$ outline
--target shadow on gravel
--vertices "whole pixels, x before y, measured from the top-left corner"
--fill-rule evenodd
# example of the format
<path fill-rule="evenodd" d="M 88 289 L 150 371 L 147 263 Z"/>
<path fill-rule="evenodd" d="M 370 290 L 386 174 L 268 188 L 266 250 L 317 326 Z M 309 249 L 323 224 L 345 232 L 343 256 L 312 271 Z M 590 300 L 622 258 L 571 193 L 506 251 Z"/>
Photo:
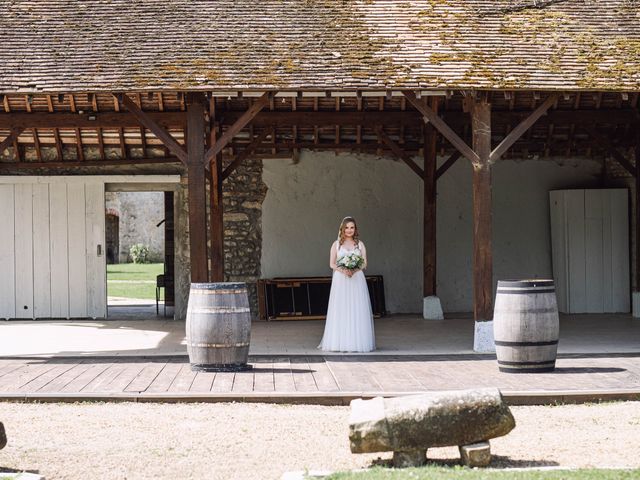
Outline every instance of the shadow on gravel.
<path fill-rule="evenodd" d="M 578 374 L 601 373 L 618 373 L 627 371 L 627 369 L 614 367 L 556 367 L 552 373 L 559 374 Z"/>
<path fill-rule="evenodd" d="M 40 474 L 39 470 L 35 469 L 31 470 L 16 469 L 4 467 L 0 466 L 0 473 L 23 473 Z"/>
<path fill-rule="evenodd" d="M 516 468 L 539 467 L 545 467 L 560 466 L 557 462 L 553 461 L 539 460 L 532 460 L 512 459 L 509 457 L 496 455 L 492 455 L 492 460 L 490 464 L 487 468 Z M 430 466 L 447 467 L 461 466 L 461 461 L 459 458 L 439 459 L 429 459 L 428 457 L 426 465 Z M 388 468 L 394 468 L 392 459 L 386 459 L 378 458 L 371 462 L 370 467 L 378 466 Z"/>

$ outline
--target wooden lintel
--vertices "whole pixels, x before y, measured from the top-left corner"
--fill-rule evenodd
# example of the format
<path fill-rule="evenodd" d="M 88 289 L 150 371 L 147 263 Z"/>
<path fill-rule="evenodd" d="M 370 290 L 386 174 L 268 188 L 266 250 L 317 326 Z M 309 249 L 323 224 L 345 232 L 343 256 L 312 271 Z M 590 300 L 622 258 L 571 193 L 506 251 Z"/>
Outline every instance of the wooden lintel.
<path fill-rule="evenodd" d="M 498 160 L 530 127 L 534 125 L 537 120 L 548 111 L 550 107 L 556 103 L 558 98 L 558 94 L 553 94 L 547 98 L 545 102 L 538 107 L 534 112 L 509 133 L 491 153 L 489 159 L 492 163 Z"/>
<path fill-rule="evenodd" d="M 9 135 L 0 143 L 0 153 L 1 153 L 12 145 L 13 145 L 19 136 L 25 129 L 24 127 L 16 127 L 11 130 Z"/>
<path fill-rule="evenodd" d="M 630 174 L 635 177 L 637 173 L 636 167 L 621 153 L 617 149 L 606 136 L 602 135 L 593 128 L 587 127 L 582 127 L 597 144 L 609 152 L 616 161 Z"/>
<path fill-rule="evenodd" d="M 414 92 L 410 91 L 404 91 L 403 93 L 412 105 L 457 149 L 467 158 L 472 162 L 478 162 L 479 158 L 475 151 L 464 142 L 457 133 L 453 131 L 449 125 L 443 120 L 428 106 L 424 100 L 417 98 Z"/>
<path fill-rule="evenodd" d="M 131 113 L 122 112 L 80 113 L 13 113 L 0 114 L 0 128 L 12 128 L 16 127 L 33 128 L 88 128 L 92 129 L 99 128 L 131 128 L 140 126 L 140 121 Z M 155 123 L 164 127 L 178 127 L 183 128 L 186 123 L 186 112 L 168 112 L 143 112 Z"/>
<path fill-rule="evenodd" d="M 394 126 L 419 126 L 423 121 L 423 115 L 415 110 L 399 111 L 307 111 L 297 110 L 292 112 L 282 111 L 261 111 L 252 119 L 251 124 L 259 128 L 274 126 L 356 126 L 373 127 L 377 125 Z M 46 113 L 42 112 L 26 113 L 0 113 L 0 129 L 11 129 L 16 127 L 33 128 L 131 128 L 140 126 L 140 122 L 130 113 L 125 112 L 75 113 Z M 543 119 L 545 123 L 585 125 L 603 124 L 620 125 L 640 125 L 640 116 L 636 109 L 628 108 L 621 109 L 579 110 L 551 110 Z M 184 128 L 186 121 L 186 112 L 163 111 L 165 112 L 145 112 L 155 123 L 166 128 Z M 512 125 L 521 122 L 532 114 L 533 110 L 517 111 L 492 111 L 492 121 L 494 125 Z M 459 128 L 468 122 L 468 115 L 458 111 L 443 111 L 440 116 L 446 123 L 454 128 Z M 222 112 L 218 121 L 225 127 L 234 124 L 246 112 L 234 111 Z"/>
<path fill-rule="evenodd" d="M 137 165 L 148 164 L 181 164 L 180 160 L 175 157 L 160 157 L 158 158 L 142 158 L 120 159 L 111 159 L 92 161 L 87 160 L 81 161 L 64 161 L 60 162 L 56 161 L 30 162 L 20 161 L 22 162 L 0 162 L 0 170 L 18 170 L 51 169 L 83 167 L 99 167 Z"/>
<path fill-rule="evenodd" d="M 448 159 L 437 169 L 435 176 L 437 180 L 450 168 L 455 164 L 458 159 L 462 157 L 462 154 L 457 150 L 452 153 Z"/>
<path fill-rule="evenodd" d="M 165 129 L 153 120 L 153 118 L 146 113 L 142 111 L 140 107 L 127 96 L 123 94 L 118 99 L 138 121 L 143 126 L 149 130 L 177 157 L 184 163 L 187 164 L 187 153 L 184 147 L 177 142 L 166 129 Z"/>
<path fill-rule="evenodd" d="M 245 160 L 251 155 L 262 142 L 266 139 L 270 132 L 267 130 L 263 130 L 245 149 L 240 152 L 221 174 L 221 181 L 223 181 Z"/>
<path fill-rule="evenodd" d="M 205 153 L 205 163 L 209 164 L 225 147 L 237 133 L 239 133 L 265 106 L 269 104 L 273 94 L 267 92 L 257 99 L 241 117 L 232 125 L 227 129 L 209 150 Z"/>
<path fill-rule="evenodd" d="M 396 156 L 407 164 L 420 178 L 424 178 L 424 170 L 418 166 L 408 154 L 395 142 L 387 135 L 381 127 L 377 127 L 376 131 L 380 139 Z"/>

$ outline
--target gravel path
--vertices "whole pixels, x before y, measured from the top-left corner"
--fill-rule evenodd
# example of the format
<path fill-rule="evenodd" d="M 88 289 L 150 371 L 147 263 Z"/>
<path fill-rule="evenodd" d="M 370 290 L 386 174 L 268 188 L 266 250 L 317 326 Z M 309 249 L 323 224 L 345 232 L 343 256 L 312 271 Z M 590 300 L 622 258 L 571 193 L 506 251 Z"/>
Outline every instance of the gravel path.
<path fill-rule="evenodd" d="M 0 471 L 10 469 L 38 471 L 49 480 L 64 479 L 244 479 L 278 479 L 286 470 L 346 469 L 366 467 L 378 458 L 389 459 L 391 455 L 352 455 L 349 450 L 347 435 L 348 407 L 294 406 L 255 404 L 146 404 L 124 403 L 38 404 L 0 403 L 0 421 L 4 422 L 10 442 L 0 453 Z M 492 441 L 492 451 L 496 456 L 494 466 L 559 465 L 565 467 L 591 467 L 595 466 L 640 467 L 640 401 L 597 405 L 542 407 L 512 407 L 518 426 L 508 436 Z M 429 457 L 455 462 L 458 457 L 457 448 L 430 449 Z"/>

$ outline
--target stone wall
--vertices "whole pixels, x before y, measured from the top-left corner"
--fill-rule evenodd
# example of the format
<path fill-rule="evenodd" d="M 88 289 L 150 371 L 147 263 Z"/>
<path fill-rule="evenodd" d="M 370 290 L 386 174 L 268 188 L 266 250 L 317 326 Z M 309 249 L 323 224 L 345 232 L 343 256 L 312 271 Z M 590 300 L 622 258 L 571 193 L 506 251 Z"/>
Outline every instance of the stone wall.
<path fill-rule="evenodd" d="M 267 189 L 262 180 L 262 159 L 248 159 L 231 174 L 223 185 L 224 223 L 224 247 L 225 281 L 244 281 L 249 285 L 250 303 L 253 318 L 258 318 L 258 307 L 256 281 L 260 278 L 261 270 L 260 266 L 262 253 L 262 203 L 265 197 Z"/>

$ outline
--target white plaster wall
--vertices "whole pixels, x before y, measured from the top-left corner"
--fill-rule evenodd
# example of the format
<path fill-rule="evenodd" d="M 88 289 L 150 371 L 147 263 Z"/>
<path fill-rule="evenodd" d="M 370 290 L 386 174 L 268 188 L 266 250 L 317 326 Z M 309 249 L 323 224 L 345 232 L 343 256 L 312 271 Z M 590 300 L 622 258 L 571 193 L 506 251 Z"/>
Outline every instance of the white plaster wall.
<path fill-rule="evenodd" d="M 369 273 L 384 275 L 387 309 L 392 312 L 420 312 L 422 308 L 422 182 L 405 164 L 386 158 L 363 155 L 320 153 L 304 151 L 297 165 L 288 160 L 265 160 L 263 178 L 268 190 L 263 206 L 262 219 L 263 236 L 262 277 L 328 275 L 329 248 L 336 237 L 340 220 L 347 215 L 355 216 L 369 255 Z M 561 165 L 551 161 L 499 162 L 493 169 L 494 231 L 494 280 L 509 278 L 546 277 L 551 275 L 551 262 L 548 191 L 552 189 L 598 186 L 601 165 L 587 160 L 574 160 Z M 438 290 L 445 312 L 471 311 L 472 307 L 472 232 L 471 167 L 467 161 L 459 160 L 438 182 Z"/>

